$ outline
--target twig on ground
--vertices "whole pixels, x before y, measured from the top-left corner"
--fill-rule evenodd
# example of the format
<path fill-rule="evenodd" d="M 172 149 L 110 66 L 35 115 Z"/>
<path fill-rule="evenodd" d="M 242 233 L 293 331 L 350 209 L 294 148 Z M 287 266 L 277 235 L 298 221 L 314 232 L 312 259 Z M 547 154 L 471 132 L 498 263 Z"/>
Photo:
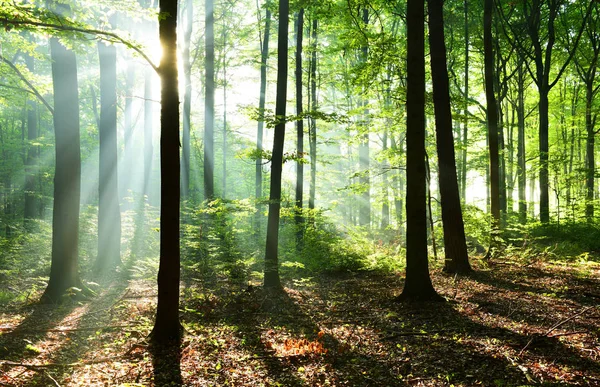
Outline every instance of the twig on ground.
<path fill-rule="evenodd" d="M 61 385 L 46 371 L 44 370 L 42 371 L 45 376 L 51 380 L 56 387 L 61 387 Z"/>
<path fill-rule="evenodd" d="M 593 306 L 588 307 L 584 308 L 575 314 L 569 317 L 558 322 L 548 329 L 545 333 L 539 336 L 554 337 L 558 335 L 550 336 L 550 333 L 557 329 L 561 326 L 572 320 L 577 317 L 582 315 L 592 308 Z M 536 336 L 533 336 L 527 343 L 519 352 L 518 356 L 521 356 L 524 351 L 531 345 Z"/>

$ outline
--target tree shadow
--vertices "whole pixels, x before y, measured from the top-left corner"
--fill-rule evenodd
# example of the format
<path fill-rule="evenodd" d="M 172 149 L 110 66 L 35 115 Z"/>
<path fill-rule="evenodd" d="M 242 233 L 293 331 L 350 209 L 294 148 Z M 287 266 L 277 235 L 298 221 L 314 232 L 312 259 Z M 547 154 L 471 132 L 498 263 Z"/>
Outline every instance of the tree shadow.
<path fill-rule="evenodd" d="M 168 345 L 158 346 L 160 345 L 152 345 L 148 348 L 152 358 L 152 364 L 154 381 L 154 385 L 159 386 L 184 386 L 181 371 L 181 366 L 182 352 L 181 343 L 175 341 Z"/>

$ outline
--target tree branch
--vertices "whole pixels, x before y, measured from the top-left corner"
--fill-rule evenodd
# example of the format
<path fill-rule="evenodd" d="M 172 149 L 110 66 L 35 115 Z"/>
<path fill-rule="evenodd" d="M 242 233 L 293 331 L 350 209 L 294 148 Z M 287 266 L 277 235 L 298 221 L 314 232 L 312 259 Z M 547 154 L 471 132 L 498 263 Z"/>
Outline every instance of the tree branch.
<path fill-rule="evenodd" d="M 50 105 L 37 90 L 27 79 L 15 65 L 10 61 L 0 54 L 0 60 L 9 66 L 20 78 L 29 87 L 31 91 L 47 108 L 53 115 L 54 111 Z"/>

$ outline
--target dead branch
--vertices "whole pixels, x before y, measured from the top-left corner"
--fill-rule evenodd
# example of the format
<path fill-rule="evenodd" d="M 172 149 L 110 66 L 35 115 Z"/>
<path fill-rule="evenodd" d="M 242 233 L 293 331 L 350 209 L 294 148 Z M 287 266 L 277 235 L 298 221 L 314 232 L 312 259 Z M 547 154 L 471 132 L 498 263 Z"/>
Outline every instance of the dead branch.
<path fill-rule="evenodd" d="M 545 333 L 539 336 L 554 337 L 561 335 L 559 334 L 550 336 L 550 333 L 557 329 L 561 326 L 572 320 L 577 317 L 582 315 L 591 309 L 593 306 L 588 307 L 584 308 L 578 312 L 571 316 L 558 322 L 548 329 Z M 528 348 L 537 336 L 533 336 L 521 350 L 517 356 L 521 356 L 524 351 Z"/>

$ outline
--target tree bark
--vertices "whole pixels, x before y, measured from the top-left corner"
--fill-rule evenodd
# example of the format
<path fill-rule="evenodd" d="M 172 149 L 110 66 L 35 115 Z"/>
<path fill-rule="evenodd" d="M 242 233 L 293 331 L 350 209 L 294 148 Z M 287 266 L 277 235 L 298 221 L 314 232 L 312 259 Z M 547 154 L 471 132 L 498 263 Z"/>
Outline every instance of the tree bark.
<path fill-rule="evenodd" d="M 302 7 L 297 14 L 296 35 L 295 70 L 296 113 L 299 116 L 296 122 L 297 140 L 297 155 L 298 159 L 296 162 L 295 212 L 295 221 L 297 229 L 297 249 L 301 248 L 303 235 L 302 229 L 303 219 L 302 213 L 303 199 L 304 175 L 303 160 L 304 148 L 304 119 L 302 118 L 303 112 L 303 75 L 302 52 L 304 28 L 304 10 Z"/>
<path fill-rule="evenodd" d="M 281 198 L 281 181 L 283 162 L 283 152 L 285 136 L 285 126 L 287 91 L 288 63 L 287 64 L 289 13 L 289 0 L 280 0 L 279 5 L 278 50 L 278 62 L 276 102 L 276 113 L 277 123 L 275 127 L 273 149 L 271 163 L 271 175 L 269 205 L 265 257 L 264 288 L 280 289 L 281 285 L 278 268 L 278 244 Z"/>
<path fill-rule="evenodd" d="M 205 105 L 204 128 L 204 185 L 205 199 L 211 200 L 215 197 L 214 188 L 214 130 L 215 94 L 214 61 L 215 57 L 214 50 L 214 0 L 206 0 L 205 3 Z"/>
<path fill-rule="evenodd" d="M 484 60 L 485 90 L 487 105 L 487 116 L 489 147 L 490 175 L 490 200 L 492 219 L 492 229 L 496 229 L 500 227 L 500 181 L 499 158 L 498 123 L 498 112 L 496 99 L 494 89 L 494 65 L 492 35 L 492 22 L 493 0 L 485 0 L 484 5 Z"/>
<path fill-rule="evenodd" d="M 309 141 L 310 163 L 311 167 L 310 172 L 309 201 L 308 206 L 311 210 L 315 208 L 316 184 L 317 156 L 317 119 L 312 115 L 309 120 Z M 318 21 L 315 14 L 314 16 L 313 14 L 311 40 L 312 38 L 312 48 L 310 64 L 310 70 L 311 106 L 311 110 L 313 113 L 317 111 L 318 106 L 317 95 L 317 50 L 318 28 Z"/>
<path fill-rule="evenodd" d="M 177 0 L 160 0 L 159 36 L 163 49 L 163 55 L 160 62 L 161 92 L 161 136 L 160 145 L 161 167 L 160 245 L 160 254 L 158 278 L 158 302 L 154 328 L 151 333 L 152 342 L 158 344 L 170 343 L 181 339 L 182 329 L 179 319 L 180 257 L 179 241 L 180 219 L 180 175 L 179 142 L 179 101 L 177 55 Z"/>
<path fill-rule="evenodd" d="M 54 196 L 52 230 L 52 255 L 50 276 L 48 285 L 41 299 L 42 302 L 52 303 L 59 302 L 63 294 L 70 288 L 83 288 L 78 271 L 78 244 L 81 176 L 80 132 L 78 86 L 76 56 L 74 52 L 68 49 L 56 38 L 50 38 L 50 45 L 54 98 L 54 123 L 56 147 L 56 161 L 54 181 Z"/>
<path fill-rule="evenodd" d="M 429 36 L 434 108 L 435 113 L 438 162 L 438 174 L 444 236 L 445 256 L 445 263 L 444 270 L 451 273 L 467 273 L 472 271 L 468 258 L 457 176 L 455 157 L 448 73 L 446 65 L 446 50 L 444 37 L 443 0 L 428 0 L 429 20 Z"/>
<path fill-rule="evenodd" d="M 432 285 L 428 269 L 427 238 L 426 209 L 426 194 L 425 139 L 425 46 L 424 27 L 425 20 L 424 3 L 418 0 L 407 0 L 407 9 L 407 131 L 406 135 L 407 147 L 407 186 L 406 201 L 407 235 L 406 260 L 407 260 L 405 284 L 402 292 L 398 298 L 399 301 L 416 301 L 443 300 L 437 293 Z"/>

